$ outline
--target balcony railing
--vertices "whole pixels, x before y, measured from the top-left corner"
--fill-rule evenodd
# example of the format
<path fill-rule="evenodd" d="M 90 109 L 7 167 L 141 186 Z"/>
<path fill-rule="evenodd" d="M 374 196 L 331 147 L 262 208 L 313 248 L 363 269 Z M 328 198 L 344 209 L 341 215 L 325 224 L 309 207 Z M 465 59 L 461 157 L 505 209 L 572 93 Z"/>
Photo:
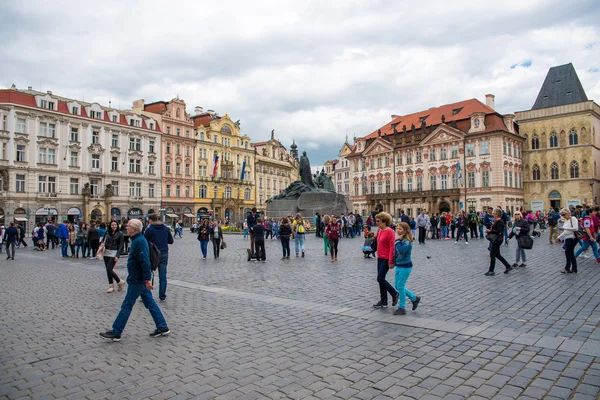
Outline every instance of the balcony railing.
<path fill-rule="evenodd" d="M 92 167 L 91 170 L 92 173 L 102 173 L 102 169 L 100 168 L 98 168 Z"/>
<path fill-rule="evenodd" d="M 53 192 L 49 193 L 42 192 L 38 192 L 37 194 L 37 198 L 40 199 L 45 199 L 58 198 L 57 193 Z"/>
<path fill-rule="evenodd" d="M 372 194 L 366 194 L 365 196 L 370 199 L 375 200 L 389 200 L 394 199 L 400 197 L 405 197 L 416 198 L 423 197 L 446 196 L 457 196 L 461 194 L 461 189 L 454 188 L 456 189 L 441 189 L 437 190 L 415 191 L 398 191 L 390 193 Z"/>

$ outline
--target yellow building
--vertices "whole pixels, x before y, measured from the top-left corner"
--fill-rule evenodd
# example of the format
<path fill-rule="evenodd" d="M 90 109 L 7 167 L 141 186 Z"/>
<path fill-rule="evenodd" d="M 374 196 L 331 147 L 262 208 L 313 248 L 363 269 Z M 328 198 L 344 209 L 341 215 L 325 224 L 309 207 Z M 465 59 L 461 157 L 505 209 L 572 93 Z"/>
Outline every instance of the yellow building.
<path fill-rule="evenodd" d="M 196 107 L 195 114 L 192 118 L 195 128 L 196 152 L 195 196 L 194 201 L 196 215 L 200 217 L 212 217 L 233 223 L 240 223 L 248 211 L 255 206 L 255 194 L 254 165 L 255 161 L 254 150 L 250 143 L 250 137 L 240 132 L 240 121 L 233 122 L 227 114 L 223 117 L 218 116 L 213 110 L 204 111 L 201 107 Z"/>
<path fill-rule="evenodd" d="M 516 113 L 521 135 L 526 139 L 523 152 L 525 199 L 526 207 L 536 210 L 546 210 L 550 207 L 562 207 L 579 204 L 593 205 L 598 203 L 600 192 L 600 139 L 595 132 L 600 129 L 600 106 L 593 101 L 588 99 L 572 64 L 567 64 L 550 69 L 534 105 L 531 110 Z"/>
<path fill-rule="evenodd" d="M 265 142 L 259 142 L 251 144 L 255 150 L 256 192 L 257 208 L 264 209 L 266 204 L 266 200 L 273 196 L 278 194 L 290 184 L 298 179 L 298 175 L 299 163 L 295 144 L 293 144 L 290 153 L 274 136 L 274 131 L 272 131 L 270 140 Z"/>

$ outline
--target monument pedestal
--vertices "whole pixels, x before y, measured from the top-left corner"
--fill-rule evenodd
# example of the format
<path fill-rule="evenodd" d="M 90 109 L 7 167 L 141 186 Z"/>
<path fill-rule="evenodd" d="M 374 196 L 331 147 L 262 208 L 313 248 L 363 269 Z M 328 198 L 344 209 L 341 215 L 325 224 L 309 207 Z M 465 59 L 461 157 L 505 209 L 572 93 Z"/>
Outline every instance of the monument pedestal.
<path fill-rule="evenodd" d="M 298 199 L 284 199 L 272 200 L 267 203 L 266 214 L 269 217 L 274 217 L 278 218 L 290 215 L 295 216 L 298 212 L 305 218 L 309 218 L 313 216 L 318 212 L 322 215 L 329 215 L 334 214 L 338 216 L 342 214 L 348 214 L 348 206 L 345 198 L 343 195 L 331 192 L 306 192 L 301 194 Z"/>

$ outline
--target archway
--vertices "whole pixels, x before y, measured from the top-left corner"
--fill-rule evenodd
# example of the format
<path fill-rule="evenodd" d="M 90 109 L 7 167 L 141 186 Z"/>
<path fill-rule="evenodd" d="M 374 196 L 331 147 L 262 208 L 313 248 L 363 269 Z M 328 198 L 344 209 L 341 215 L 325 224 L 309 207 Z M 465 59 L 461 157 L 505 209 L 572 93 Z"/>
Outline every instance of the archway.
<path fill-rule="evenodd" d="M 232 208 L 226 208 L 225 211 L 225 217 L 224 224 L 228 225 L 231 221 L 235 221 L 236 216 L 235 215 L 235 210 Z"/>
<path fill-rule="evenodd" d="M 439 203 L 439 211 L 440 213 L 445 212 L 450 212 L 451 210 L 450 204 L 446 201 L 443 201 Z"/>
<path fill-rule="evenodd" d="M 550 207 L 555 208 L 555 207 L 560 209 L 561 207 L 561 197 L 562 199 L 561 193 L 556 190 L 552 190 L 549 194 L 548 196 L 550 205 Z"/>
<path fill-rule="evenodd" d="M 94 220 L 97 222 L 103 221 L 102 220 L 102 218 L 103 214 L 102 212 L 99 208 L 95 208 L 91 211 L 90 216 L 90 221 Z"/>

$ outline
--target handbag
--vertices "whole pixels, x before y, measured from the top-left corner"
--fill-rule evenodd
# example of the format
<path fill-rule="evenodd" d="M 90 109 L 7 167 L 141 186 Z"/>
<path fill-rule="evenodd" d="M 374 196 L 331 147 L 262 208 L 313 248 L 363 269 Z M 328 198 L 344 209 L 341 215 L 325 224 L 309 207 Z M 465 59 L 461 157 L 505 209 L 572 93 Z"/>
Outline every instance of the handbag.
<path fill-rule="evenodd" d="M 96 258 L 100 260 L 102 260 L 104 256 L 105 250 L 105 246 L 104 242 L 102 243 L 101 243 L 96 253 Z"/>
<path fill-rule="evenodd" d="M 487 232 L 486 236 L 485 236 L 487 240 L 493 243 L 497 241 L 499 237 L 499 235 L 495 233 L 490 233 L 492 232 L 488 233 Z"/>
<path fill-rule="evenodd" d="M 227 246 L 226 242 L 222 241 L 220 245 L 221 250 L 222 249 L 226 249 L 227 247 Z"/>
<path fill-rule="evenodd" d="M 534 241 L 533 240 L 530 235 L 523 235 L 521 236 L 517 236 L 517 241 L 519 248 L 524 249 L 532 249 Z"/>

